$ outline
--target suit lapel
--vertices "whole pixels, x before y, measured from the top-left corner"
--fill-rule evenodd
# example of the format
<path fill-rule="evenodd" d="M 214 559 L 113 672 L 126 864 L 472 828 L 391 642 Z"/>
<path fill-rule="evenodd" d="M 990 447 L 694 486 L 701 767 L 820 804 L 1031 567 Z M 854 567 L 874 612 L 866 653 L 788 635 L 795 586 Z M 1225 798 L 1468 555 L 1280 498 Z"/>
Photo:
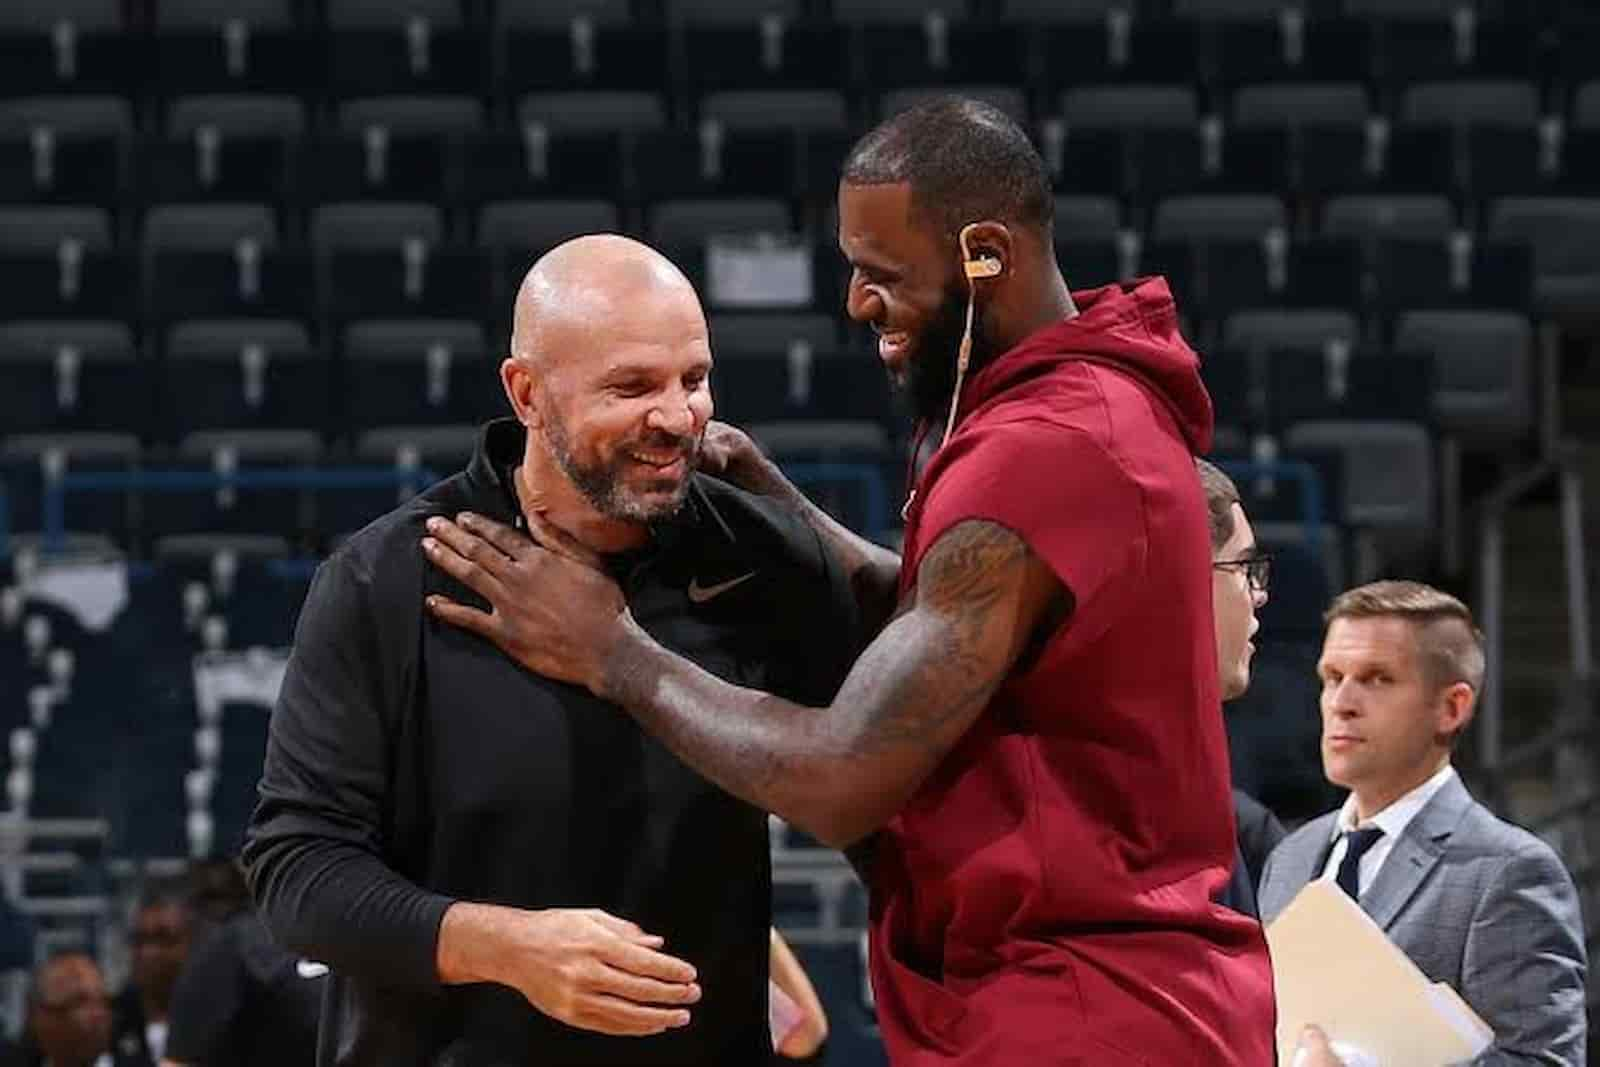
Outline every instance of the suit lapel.
<path fill-rule="evenodd" d="M 1372 884 L 1360 900 L 1361 905 L 1383 930 L 1389 929 L 1443 855 L 1448 839 L 1473 801 L 1457 776 L 1439 790 L 1408 825 L 1394 845 Z"/>
<path fill-rule="evenodd" d="M 1258 895 L 1263 920 L 1270 921 L 1287 906 L 1305 885 L 1318 877 L 1328 854 L 1329 843 L 1338 809 L 1311 821 L 1282 843 L 1272 854 L 1270 877 L 1265 879 Z"/>

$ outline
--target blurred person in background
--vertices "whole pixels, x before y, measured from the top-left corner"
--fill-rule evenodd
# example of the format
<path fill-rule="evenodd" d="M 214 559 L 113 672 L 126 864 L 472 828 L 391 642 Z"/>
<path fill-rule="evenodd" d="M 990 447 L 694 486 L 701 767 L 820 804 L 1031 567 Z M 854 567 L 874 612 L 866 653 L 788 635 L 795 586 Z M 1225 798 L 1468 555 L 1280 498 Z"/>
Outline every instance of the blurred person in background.
<path fill-rule="evenodd" d="M 1553 849 L 1540 838 L 1498 818 L 1471 796 L 1452 765 L 1452 750 L 1472 719 L 1486 670 L 1483 640 L 1466 605 L 1451 595 L 1414 581 L 1380 581 L 1349 590 L 1335 599 L 1325 615 L 1327 624 L 1318 671 L 1321 682 L 1322 757 L 1327 780 L 1351 791 L 1345 804 L 1297 829 L 1270 855 L 1260 888 L 1262 915 L 1269 923 L 1314 879 L 1334 879 L 1431 980 L 1451 985 L 1494 1032 L 1494 1044 L 1473 1063 L 1479 1067 L 1581 1067 L 1586 1058 L 1586 956 L 1578 900 L 1571 876 Z"/>
<path fill-rule="evenodd" d="M 148 1062 L 139 1057 L 125 1057 L 113 1050 L 111 1003 L 101 970 L 92 956 L 80 950 L 69 950 L 54 955 L 35 969 L 27 997 L 27 1019 L 22 1061 L 32 1067 L 140 1067 Z"/>
<path fill-rule="evenodd" d="M 1220 695 L 1224 703 L 1240 698 L 1249 687 L 1255 647 L 1253 639 L 1259 628 L 1256 612 L 1267 603 L 1271 557 L 1259 548 L 1235 484 L 1222 470 L 1202 459 L 1195 460 L 1206 499 L 1212 552 L 1212 597 Z M 1249 915 L 1259 917 L 1256 895 L 1262 869 L 1272 850 L 1287 833 L 1270 810 L 1242 790 L 1233 788 L 1236 837 L 1235 857 L 1230 879 L 1217 900 Z"/>
<path fill-rule="evenodd" d="M 147 889 L 137 903 L 128 935 L 132 966 L 129 983 L 114 1001 L 114 1043 L 120 1055 L 156 1064 L 163 1058 L 169 1026 L 169 1013 L 173 992 L 188 956 L 194 924 L 187 885 L 175 881 L 159 883 Z"/>

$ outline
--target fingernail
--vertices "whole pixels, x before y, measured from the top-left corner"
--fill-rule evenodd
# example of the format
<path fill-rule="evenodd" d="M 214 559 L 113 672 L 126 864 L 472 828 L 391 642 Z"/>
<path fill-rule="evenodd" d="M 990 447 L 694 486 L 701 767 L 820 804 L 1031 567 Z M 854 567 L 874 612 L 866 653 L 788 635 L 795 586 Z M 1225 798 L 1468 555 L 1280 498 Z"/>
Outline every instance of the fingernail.
<path fill-rule="evenodd" d="M 690 987 L 689 994 L 692 1002 L 698 1002 L 702 994 L 701 989 L 697 984 Z"/>
<path fill-rule="evenodd" d="M 425 551 L 431 554 L 437 550 L 438 544 L 432 537 L 423 538 L 422 545 Z"/>
<path fill-rule="evenodd" d="M 426 529 L 431 532 L 437 532 L 442 526 L 442 518 L 435 516 L 429 518 L 425 524 Z"/>
<path fill-rule="evenodd" d="M 677 1013 L 674 1018 L 672 1024 L 675 1027 L 680 1028 L 688 1025 L 690 1020 L 689 1012 L 683 1011 Z"/>
<path fill-rule="evenodd" d="M 458 521 L 461 525 L 469 527 L 476 523 L 477 518 L 472 512 L 463 512 L 458 515 Z"/>

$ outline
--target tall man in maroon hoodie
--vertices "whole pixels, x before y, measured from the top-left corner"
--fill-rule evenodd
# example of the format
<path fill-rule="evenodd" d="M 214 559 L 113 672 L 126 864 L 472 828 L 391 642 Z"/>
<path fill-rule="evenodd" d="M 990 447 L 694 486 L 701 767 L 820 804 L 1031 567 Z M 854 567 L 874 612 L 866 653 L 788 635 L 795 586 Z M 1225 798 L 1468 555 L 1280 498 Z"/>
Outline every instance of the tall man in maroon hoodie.
<path fill-rule="evenodd" d="M 434 600 L 437 615 L 489 637 L 530 669 L 581 684 L 623 707 L 707 778 L 841 848 L 870 838 L 871 968 L 880 1020 L 895 1065 L 1264 1065 L 1272 1063 L 1273 1012 L 1268 959 L 1258 924 L 1211 901 L 1228 876 L 1233 848 L 1227 754 L 1218 706 L 1206 509 L 1191 457 L 1209 448 L 1212 411 L 1165 282 L 1155 279 L 1069 294 L 1053 255 L 1051 188 L 1042 162 L 1017 125 L 983 104 L 947 99 L 896 116 L 867 135 L 848 157 L 839 193 L 839 243 L 852 268 L 848 313 L 875 328 L 886 370 L 909 390 L 928 431 L 946 433 L 910 498 L 896 608 L 827 709 L 814 711 L 720 681 L 657 645 L 634 623 L 614 585 L 560 529 L 535 521 L 533 541 L 470 516 L 436 533 L 431 559 L 485 595 L 492 614 Z M 819 516 L 814 522 L 853 570 L 865 606 L 897 568 Z"/>

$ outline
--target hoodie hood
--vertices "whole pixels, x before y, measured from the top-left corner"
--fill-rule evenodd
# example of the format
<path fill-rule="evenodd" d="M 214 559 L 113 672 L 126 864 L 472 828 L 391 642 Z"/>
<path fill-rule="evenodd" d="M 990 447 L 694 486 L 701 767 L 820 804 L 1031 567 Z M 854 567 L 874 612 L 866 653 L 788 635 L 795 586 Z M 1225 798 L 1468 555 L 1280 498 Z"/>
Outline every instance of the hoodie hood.
<path fill-rule="evenodd" d="M 1142 382 L 1171 412 L 1193 453 L 1205 454 L 1212 444 L 1213 409 L 1199 372 L 1199 357 L 1179 333 L 1177 312 L 1170 289 L 1164 278 L 1152 277 L 1072 293 L 1079 314 L 1034 332 L 970 378 L 963 387 L 955 433 L 973 412 L 1021 384 L 1073 361 L 1087 361 L 1114 367 Z"/>

